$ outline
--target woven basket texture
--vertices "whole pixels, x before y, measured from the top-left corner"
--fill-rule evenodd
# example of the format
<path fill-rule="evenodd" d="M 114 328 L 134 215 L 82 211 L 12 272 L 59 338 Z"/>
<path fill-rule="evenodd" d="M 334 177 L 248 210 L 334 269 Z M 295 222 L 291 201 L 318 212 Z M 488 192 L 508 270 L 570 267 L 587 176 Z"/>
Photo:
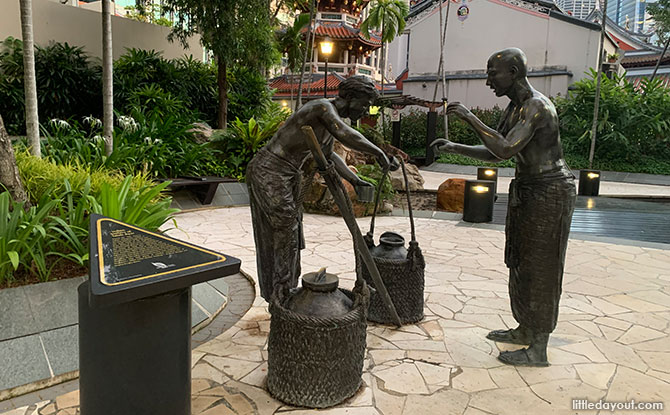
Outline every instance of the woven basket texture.
<path fill-rule="evenodd" d="M 425 261 L 417 242 L 412 241 L 409 245 L 407 258 L 403 260 L 389 259 L 377 257 L 373 257 L 386 288 L 401 320 L 402 324 L 411 324 L 423 319 L 425 274 Z M 381 298 L 377 292 L 372 292 L 368 314 L 368 321 L 385 324 L 395 324 Z M 361 264 L 362 278 L 374 289 L 374 283 L 365 265 Z"/>
<path fill-rule="evenodd" d="M 345 315 L 325 318 L 316 318 L 289 311 L 275 300 L 270 303 L 271 322 L 268 349 L 268 370 L 267 387 L 272 396 L 290 405 L 314 408 L 323 408 L 335 405 L 352 396 L 360 388 L 366 345 L 366 319 L 365 300 Z M 341 290 L 353 300 L 354 294 L 346 290 Z"/>

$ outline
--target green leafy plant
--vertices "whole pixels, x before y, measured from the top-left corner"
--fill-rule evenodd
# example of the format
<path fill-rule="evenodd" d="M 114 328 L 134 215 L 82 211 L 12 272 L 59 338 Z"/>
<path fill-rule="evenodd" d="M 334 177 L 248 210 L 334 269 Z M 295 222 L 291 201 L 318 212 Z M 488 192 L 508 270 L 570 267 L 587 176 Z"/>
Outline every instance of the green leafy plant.
<path fill-rule="evenodd" d="M 52 229 L 51 237 L 56 247 L 54 254 L 83 266 L 87 265 L 89 257 L 88 246 L 88 230 L 89 214 L 91 210 L 91 205 L 96 203 L 95 199 L 91 192 L 91 186 L 90 179 L 86 181 L 80 190 L 74 190 L 68 180 L 63 180 L 64 191 L 54 199 L 58 201 L 54 214 L 51 217 L 55 225 Z"/>
<path fill-rule="evenodd" d="M 165 198 L 152 203 L 170 183 L 166 182 L 156 185 L 145 185 L 136 190 L 132 190 L 131 185 L 133 177 L 128 175 L 119 187 L 115 187 L 107 183 L 103 184 L 95 200 L 91 199 L 91 208 L 93 212 L 156 232 L 162 225 L 172 218 L 178 209 L 170 208 L 171 198 Z"/>
<path fill-rule="evenodd" d="M 376 163 L 373 165 L 368 164 L 356 166 L 358 176 L 362 179 L 374 185 L 376 190 L 378 188 L 383 172 L 380 166 Z M 380 200 L 383 201 L 392 199 L 395 193 L 389 177 L 387 176 L 382 188 Z"/>
<path fill-rule="evenodd" d="M 595 160 L 598 166 L 617 166 L 625 171 L 645 170 L 645 166 L 639 161 L 643 159 L 654 159 L 661 163 L 670 161 L 670 121 L 666 118 L 670 111 L 670 89 L 663 87 L 661 82 L 644 80 L 638 90 L 623 77 L 616 75 L 611 79 L 602 78 L 601 95 L 598 118 Z M 567 97 L 556 97 L 554 101 L 559 115 L 562 141 L 566 157 L 576 160 L 578 164 L 572 167 L 584 167 L 580 161 L 588 156 L 595 95 L 595 82 L 596 72 L 592 70 L 589 78 L 576 82 Z"/>
<path fill-rule="evenodd" d="M 2 192 L 0 196 L 0 283 L 13 279 L 13 273 L 18 270 L 20 266 L 34 270 L 43 280 L 47 277 L 49 271 L 46 264 L 45 258 L 48 254 L 45 250 L 48 225 L 44 225 L 51 210 L 55 205 L 56 201 L 46 201 L 40 206 L 32 206 L 25 211 L 23 203 L 13 202 L 8 192 Z"/>
<path fill-rule="evenodd" d="M 403 114 L 401 124 L 401 149 L 411 155 L 420 155 L 425 154 L 427 127 L 427 112 L 413 109 L 407 114 Z M 460 143 L 470 145 L 476 145 L 481 143 L 475 132 L 464 122 L 454 117 L 450 117 L 449 122 L 449 140 Z M 474 108 L 470 110 L 487 125 L 492 128 L 496 128 L 499 122 L 502 112 L 503 111 L 497 106 L 491 109 L 486 109 Z M 436 137 L 444 137 L 444 124 L 443 117 L 438 115 L 436 127 Z M 391 132 L 387 131 L 386 140 L 390 142 L 391 138 Z"/>
<path fill-rule="evenodd" d="M 125 179 L 125 175 L 119 171 L 104 169 L 95 169 L 85 165 L 77 163 L 58 164 L 46 159 L 35 158 L 25 151 L 16 151 L 17 164 L 22 182 L 33 204 L 37 203 L 43 195 L 61 195 L 66 191 L 65 180 L 67 179 L 73 191 L 81 191 L 89 180 L 91 185 L 91 194 L 95 195 L 100 191 L 102 184 L 107 183 L 113 186 L 119 186 Z M 131 187 L 134 190 L 153 184 L 152 180 L 146 175 L 139 174 L 133 176 Z"/>
<path fill-rule="evenodd" d="M 257 120 L 253 117 L 245 122 L 238 118 L 234 122 L 230 123 L 229 128 L 214 139 L 213 144 L 220 152 L 221 160 L 225 167 L 226 175 L 242 180 L 246 171 L 246 167 L 256 153 L 276 132 L 281 125 L 289 116 L 289 112 L 278 107 L 267 112 L 263 118 Z"/>

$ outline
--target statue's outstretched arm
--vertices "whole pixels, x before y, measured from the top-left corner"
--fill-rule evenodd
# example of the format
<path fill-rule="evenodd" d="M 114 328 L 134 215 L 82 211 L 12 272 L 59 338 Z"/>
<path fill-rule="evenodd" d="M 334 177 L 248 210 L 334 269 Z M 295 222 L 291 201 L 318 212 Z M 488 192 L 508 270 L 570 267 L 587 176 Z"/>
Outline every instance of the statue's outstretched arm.
<path fill-rule="evenodd" d="M 370 184 L 361 179 L 352 171 L 348 167 L 343 159 L 336 153 L 332 152 L 329 158 L 333 163 L 336 170 L 340 176 L 350 182 L 354 186 L 366 185 Z"/>
<path fill-rule="evenodd" d="M 445 139 L 436 139 L 430 145 L 435 148 L 436 152 L 453 153 L 488 162 L 496 163 L 502 161 L 488 150 L 484 145 L 473 146 L 455 143 Z"/>
<path fill-rule="evenodd" d="M 346 146 L 354 150 L 360 151 L 375 156 L 378 162 L 383 169 L 389 166 L 389 160 L 385 153 L 378 147 L 365 138 L 362 134 L 345 123 L 331 106 L 323 115 L 322 121 L 330 133 L 339 141 Z"/>
<path fill-rule="evenodd" d="M 448 106 L 447 113 L 456 115 L 460 118 L 469 123 L 478 135 L 487 149 L 496 157 L 503 160 L 511 158 L 523 149 L 533 137 L 535 131 L 540 123 L 543 122 L 544 107 L 540 100 L 528 100 L 523 106 L 520 113 L 519 119 L 506 135 L 504 136 L 497 131 L 487 126 L 472 113 L 460 103 L 453 103 Z"/>

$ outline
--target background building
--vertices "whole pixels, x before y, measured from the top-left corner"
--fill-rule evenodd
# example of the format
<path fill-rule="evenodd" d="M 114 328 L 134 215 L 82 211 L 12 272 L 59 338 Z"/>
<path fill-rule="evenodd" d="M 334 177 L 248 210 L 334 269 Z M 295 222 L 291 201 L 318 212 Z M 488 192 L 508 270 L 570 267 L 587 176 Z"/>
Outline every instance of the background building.
<path fill-rule="evenodd" d="M 101 2 L 91 3 L 80 2 L 79 7 L 63 4 L 58 0 L 32 0 L 33 22 L 33 29 L 35 44 L 46 45 L 51 41 L 62 42 L 83 47 L 88 54 L 94 57 L 102 57 L 102 35 L 100 9 Z M 120 13 L 117 5 L 117 16 L 112 16 L 113 54 L 115 60 L 125 53 L 127 48 L 136 48 L 163 52 L 163 56 L 169 59 L 191 54 L 197 59 L 202 60 L 203 54 L 199 36 L 191 37 L 190 48 L 186 50 L 178 42 L 170 43 L 167 39 L 170 28 L 142 22 L 122 17 L 125 12 Z M 21 25 L 19 1 L 3 1 L 2 10 L 0 14 L 0 40 L 10 36 L 21 39 Z"/>
<path fill-rule="evenodd" d="M 585 19 L 589 14 L 596 6 L 596 0 L 555 0 L 556 4 L 566 13 L 571 16 L 581 19 Z"/>
<path fill-rule="evenodd" d="M 488 108 L 495 105 L 504 106 L 508 103 L 508 98 L 497 98 L 486 85 L 486 61 L 493 52 L 509 47 L 517 47 L 523 50 L 528 58 L 530 81 L 534 87 L 548 96 L 565 95 L 570 84 L 587 76 L 590 68 L 596 68 L 600 37 L 600 26 L 565 14 L 554 3 L 542 0 L 525 1 L 521 0 L 473 0 L 467 3 L 469 11 L 465 19 L 459 19 L 457 11 L 459 4 L 451 4 L 446 42 L 444 50 L 446 87 L 446 98 L 450 101 L 461 101 L 465 106 Z M 389 60 L 399 84 L 399 94 L 427 101 L 432 101 L 436 82 L 442 82 L 437 78 L 440 52 L 439 27 L 439 1 L 424 0 L 415 4 L 410 11 L 410 16 L 404 34 L 396 39 L 389 47 Z M 606 38 L 605 50 L 609 53 L 617 52 L 617 47 L 610 38 Z M 442 91 L 439 87 L 436 101 L 442 99 Z M 446 1 L 442 11 L 446 13 Z"/>
<path fill-rule="evenodd" d="M 640 33 L 644 31 L 646 15 L 646 0 L 608 0 L 607 16 L 614 21 L 618 25 L 629 31 Z"/>
<path fill-rule="evenodd" d="M 303 96 L 307 99 L 324 97 L 326 58 L 320 51 L 320 43 L 327 39 L 333 42 L 333 49 L 328 58 L 328 67 L 327 96 L 332 97 L 336 95 L 340 82 L 348 76 L 357 75 L 366 76 L 381 82 L 381 56 L 380 51 L 381 43 L 380 36 L 374 34 L 367 40 L 360 32 L 359 25 L 367 15 L 368 0 L 358 2 L 350 0 L 319 1 L 314 24 L 314 43 L 305 70 L 306 74 L 303 84 Z M 270 87 L 277 90 L 274 100 L 281 100 L 285 106 L 293 106 L 293 99 L 297 94 L 301 74 L 285 74 L 271 80 Z M 302 9 L 302 13 L 309 13 L 309 9 Z"/>

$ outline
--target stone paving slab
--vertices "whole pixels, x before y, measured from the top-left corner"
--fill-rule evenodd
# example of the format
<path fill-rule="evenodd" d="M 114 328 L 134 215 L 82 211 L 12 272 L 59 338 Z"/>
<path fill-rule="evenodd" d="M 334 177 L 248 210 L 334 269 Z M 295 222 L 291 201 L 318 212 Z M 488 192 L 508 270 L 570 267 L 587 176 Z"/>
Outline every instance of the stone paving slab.
<path fill-rule="evenodd" d="M 78 301 L 77 296 L 77 287 L 86 279 L 82 277 L 58 281 L 48 282 L 34 285 L 29 288 L 25 288 L 30 307 L 33 312 L 33 318 L 35 319 L 36 329 L 40 332 L 46 331 L 77 324 Z"/>
<path fill-rule="evenodd" d="M 491 329 L 514 327 L 507 291 L 507 271 L 503 263 L 504 232 L 472 226 L 459 226 L 459 222 L 420 218 L 416 220 L 418 240 L 426 259 L 425 320 L 399 328 L 369 324 L 363 385 L 356 395 L 336 407 L 318 412 L 324 414 L 377 414 L 384 415 L 449 414 L 475 415 L 484 414 L 598 414 L 594 411 L 572 410 L 571 399 L 650 402 L 667 401 L 670 390 L 670 249 L 657 249 L 570 239 L 559 321 L 549 345 L 549 368 L 519 368 L 507 366 L 495 359 L 499 352 L 517 347 L 489 341 L 484 336 Z M 194 415 L 231 414 L 313 414 L 317 411 L 289 406 L 273 399 L 265 390 L 267 367 L 267 337 L 270 317 L 265 302 L 257 296 L 252 307 L 236 325 L 193 350 L 192 408 Z M 254 247 L 248 207 L 192 212 L 178 216 L 179 227 L 188 231 L 191 242 L 225 251 L 243 259 L 244 270 L 255 277 Z M 305 214 L 306 247 L 301 261 L 305 272 L 324 266 L 340 275 L 342 286 L 352 288 L 354 280 L 352 242 L 341 218 Z M 25 402 L 11 410 L 11 415 L 78 414 L 78 395 L 76 390 L 43 402 Z M 407 236 L 410 230 L 406 218 L 379 217 L 377 224 L 378 231 L 393 230 Z M 667 409 L 639 412 L 654 414 L 670 413 Z M 370 219 L 360 219 L 360 227 L 366 230 Z"/>
<path fill-rule="evenodd" d="M 52 376 L 39 334 L 16 338 L 1 343 L 0 352 L 0 362 L 2 362 L 2 370 L 0 370 L 0 384 L 3 390 L 19 386 L 33 381 L 37 379 L 47 379 Z"/>
<path fill-rule="evenodd" d="M 78 370 L 78 353 L 79 349 L 78 342 L 78 325 L 74 325 L 40 333 L 40 337 L 44 346 L 45 353 L 48 357 L 49 364 L 54 376 L 56 376 Z"/>
<path fill-rule="evenodd" d="M 6 340 L 27 335 L 35 332 L 34 328 L 36 324 L 30 307 L 29 302 L 23 287 L 18 287 L 0 290 L 0 341 Z"/>

